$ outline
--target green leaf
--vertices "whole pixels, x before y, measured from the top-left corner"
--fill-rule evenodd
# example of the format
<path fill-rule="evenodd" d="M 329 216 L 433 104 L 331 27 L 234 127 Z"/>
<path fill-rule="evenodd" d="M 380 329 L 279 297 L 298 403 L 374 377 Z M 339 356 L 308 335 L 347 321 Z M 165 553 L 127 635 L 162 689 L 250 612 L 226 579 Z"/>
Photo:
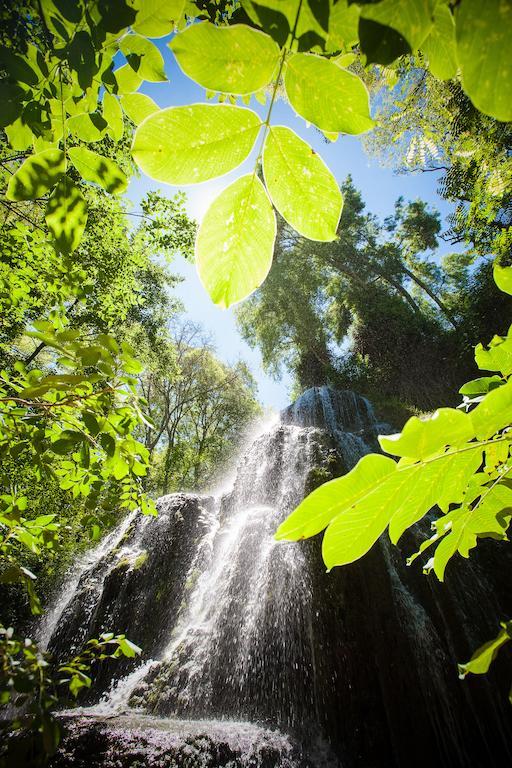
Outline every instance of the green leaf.
<path fill-rule="evenodd" d="M 111 159 L 98 154 L 84 147 L 73 147 L 68 150 L 68 156 L 76 169 L 85 180 L 98 184 L 108 192 L 115 194 L 119 194 L 125 191 L 128 183 L 126 176 L 116 163 Z"/>
<path fill-rule="evenodd" d="M 359 30 L 363 52 L 366 54 L 368 63 L 390 64 L 397 56 L 419 49 L 425 39 L 429 35 L 433 25 L 434 0 L 382 0 L 377 3 L 362 4 Z M 369 38 L 368 33 L 370 28 L 375 30 L 376 35 L 372 38 L 372 46 L 368 46 Z M 406 43 L 405 48 L 400 42 L 400 38 Z M 395 34 L 390 34 L 389 29 Z"/>
<path fill-rule="evenodd" d="M 284 218 L 297 232 L 313 240 L 328 241 L 335 239 L 343 204 L 342 194 L 334 177 L 319 155 L 291 129 L 277 126 L 270 129 L 265 142 L 263 157 L 263 168 L 266 186 L 273 204 Z"/>
<path fill-rule="evenodd" d="M 512 378 L 502 386 L 492 390 L 486 395 L 481 403 L 470 413 L 470 417 L 473 424 L 478 439 L 483 440 L 487 439 L 500 430 L 512 424 Z"/>
<path fill-rule="evenodd" d="M 227 307 L 245 298 L 263 282 L 271 266 L 276 230 L 276 222 L 272 207 L 262 183 L 254 173 L 239 178 L 219 195 L 206 212 L 198 233 L 196 244 L 196 262 L 201 281 L 215 303 L 222 307 Z"/>
<path fill-rule="evenodd" d="M 64 176 L 56 187 L 49 200 L 47 205 L 45 217 L 47 225 L 59 249 L 65 253 L 70 253 L 77 248 L 81 240 L 87 221 L 87 203 L 78 186 L 68 177 Z"/>
<path fill-rule="evenodd" d="M 357 134 L 370 130 L 374 124 L 370 116 L 368 91 L 360 78 L 329 60 L 310 54 L 295 54 L 289 60 L 286 67 L 284 81 L 287 96 L 292 107 L 305 119 L 324 131 Z"/>
<path fill-rule="evenodd" d="M 158 106 L 148 95 L 136 93 L 134 94 L 122 95 L 120 99 L 122 108 L 127 115 L 137 126 L 145 120 L 145 118 L 159 110 Z"/>
<path fill-rule="evenodd" d="M 38 85 L 39 77 L 35 70 L 30 65 L 26 58 L 15 53 L 10 49 L 2 45 L 0 48 L 0 68 L 6 71 L 13 80 L 33 86 Z"/>
<path fill-rule="evenodd" d="M 464 0 L 456 9 L 456 34 L 458 62 L 461 70 L 462 84 L 463 88 L 475 106 L 482 112 L 502 121 L 512 121 L 512 100 L 510 96 L 512 89 L 512 69 L 510 65 L 510 42 L 512 26 L 512 5 L 509 0 L 488 0 L 484 3 L 479 0 Z"/>
<path fill-rule="evenodd" d="M 475 349 L 475 359 L 478 366 L 481 370 L 498 371 L 506 376 L 512 373 L 512 326 L 511 326 L 506 337 L 494 336 L 487 350 L 479 343 Z"/>
<path fill-rule="evenodd" d="M 7 199 L 18 201 L 22 200 L 37 199 L 49 191 L 58 181 L 65 172 L 65 154 L 59 149 L 48 149 L 31 156 L 25 160 L 14 175 L 10 178 L 6 194 Z"/>
<path fill-rule="evenodd" d="M 119 648 L 120 648 L 123 655 L 130 658 L 134 657 L 142 652 L 142 649 L 132 642 L 126 638 L 120 638 L 118 641 Z"/>
<path fill-rule="evenodd" d="M 105 91 L 103 98 L 102 107 L 103 117 L 107 124 L 108 125 L 107 130 L 115 141 L 120 141 L 123 135 L 124 131 L 123 115 L 120 103 L 115 96 Z"/>
<path fill-rule="evenodd" d="M 12 149 L 23 151 L 31 147 L 34 135 L 31 130 L 30 127 L 23 122 L 22 118 L 17 118 L 12 124 L 5 127 L 4 129 L 9 143 Z"/>
<path fill-rule="evenodd" d="M 428 59 L 430 72 L 439 80 L 447 80 L 455 77 L 457 70 L 457 60 L 455 40 L 455 25 L 453 16 L 449 7 L 442 3 L 438 3 L 434 12 L 434 25 L 429 35 L 422 44 L 422 49 Z"/>
<path fill-rule="evenodd" d="M 512 622 L 501 623 L 502 628 L 495 639 L 484 644 L 477 649 L 468 663 L 458 665 L 459 673 L 461 678 L 465 677 L 468 673 L 477 674 L 483 674 L 487 673 L 500 648 L 512 639 Z"/>
<path fill-rule="evenodd" d="M 135 134 L 132 150 L 133 157 L 141 170 L 153 179 L 175 185 L 197 183 L 223 175 L 240 165 L 246 158 L 254 146 L 262 122 L 255 112 L 245 108 L 229 105 L 194 104 L 189 106 L 168 108 L 151 115 L 140 125 Z"/>
<path fill-rule="evenodd" d="M 502 377 L 498 375 L 495 375 L 491 377 L 481 377 L 470 381 L 463 385 L 459 390 L 460 394 L 468 396 L 475 396 L 485 394 L 491 390 L 502 385 L 503 381 Z"/>
<path fill-rule="evenodd" d="M 158 38 L 166 35 L 173 31 L 175 25 L 180 19 L 183 14 L 185 5 L 185 0 L 138 0 L 137 6 L 138 10 L 134 24 L 132 25 L 134 30 L 144 36 L 154 38 Z"/>
<path fill-rule="evenodd" d="M 20 117 L 23 109 L 23 102 L 25 98 L 25 91 L 17 85 L 4 80 L 0 80 L 0 101 L 2 104 L 2 109 L 0 115 L 0 127 L 3 128 L 11 124 Z"/>
<path fill-rule="evenodd" d="M 113 72 L 117 86 L 116 92 L 120 95 L 137 91 L 142 84 L 143 80 L 134 70 L 129 64 L 125 64 Z"/>
<path fill-rule="evenodd" d="M 84 113 L 68 118 L 67 123 L 70 132 L 79 139 L 85 142 L 90 143 L 100 141 L 103 137 L 108 127 L 106 120 L 98 113 Z"/>
<path fill-rule="evenodd" d="M 164 61 L 162 55 L 159 50 L 152 42 L 138 34 L 133 34 L 123 37 L 120 43 L 120 49 L 127 59 L 128 63 L 141 79 L 148 81 L 153 82 L 160 82 L 168 80 L 164 67 Z"/>
<path fill-rule="evenodd" d="M 336 516 L 343 507 L 357 501 L 371 486 L 378 487 L 391 474 L 396 473 L 396 463 L 390 458 L 376 454 L 372 454 L 362 458 L 353 470 L 343 477 L 325 483 L 311 493 L 302 502 L 279 527 L 275 535 L 276 540 L 289 540 L 296 541 L 314 536 L 326 527 Z M 388 517 L 376 537 L 383 531 L 389 519 Z"/>
<path fill-rule="evenodd" d="M 493 272 L 495 282 L 499 289 L 504 292 L 508 294 L 512 295 L 512 267 L 501 267 L 498 263 L 494 263 Z"/>
<path fill-rule="evenodd" d="M 265 33 L 242 24 L 227 27 L 219 27 L 207 22 L 192 25 L 176 36 L 169 45 L 173 51 L 180 67 L 187 76 L 204 87 L 214 91 L 239 95 L 252 93 L 267 85 L 271 80 L 280 58 L 280 50 L 277 44 Z"/>
<path fill-rule="evenodd" d="M 475 435 L 473 424 L 469 415 L 457 409 L 440 408 L 430 418 L 424 419 L 413 417 L 408 420 L 400 434 L 380 436 L 379 442 L 383 451 L 399 457 L 410 457 L 414 459 L 422 459 L 440 451 L 448 445 L 459 446 L 472 439 Z"/>
<path fill-rule="evenodd" d="M 476 546 L 478 536 L 487 537 L 491 535 L 495 538 L 502 539 L 506 538 L 505 532 L 509 524 L 512 513 L 509 508 L 508 514 L 504 514 L 504 509 L 512 507 L 512 490 L 501 484 L 482 489 L 482 497 L 475 505 L 473 509 L 464 506 L 451 512 L 445 517 L 437 521 L 437 527 L 442 529 L 444 521 L 444 532 L 449 531 L 439 544 L 435 552 L 433 560 L 433 568 L 439 580 L 443 581 L 446 567 L 450 559 L 458 552 L 464 557 L 468 559 L 470 550 Z"/>

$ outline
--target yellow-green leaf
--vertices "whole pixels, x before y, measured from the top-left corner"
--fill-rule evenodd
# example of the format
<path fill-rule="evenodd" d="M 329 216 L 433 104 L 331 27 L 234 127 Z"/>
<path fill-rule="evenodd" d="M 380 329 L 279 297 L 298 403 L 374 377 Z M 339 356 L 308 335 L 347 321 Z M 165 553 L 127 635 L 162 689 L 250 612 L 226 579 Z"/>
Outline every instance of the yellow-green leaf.
<path fill-rule="evenodd" d="M 158 106 L 148 95 L 138 93 L 122 95 L 120 98 L 122 108 L 126 114 L 136 125 L 140 125 L 146 117 L 160 110 Z"/>
<path fill-rule="evenodd" d="M 176 24 L 180 19 L 183 14 L 185 4 L 185 0 L 136 0 L 137 15 L 133 25 L 133 29 L 140 34 L 152 38 L 159 38 L 172 32 Z"/>
<path fill-rule="evenodd" d="M 105 91 L 103 98 L 102 107 L 103 117 L 108 125 L 107 130 L 115 141 L 120 141 L 124 132 L 124 126 L 122 109 L 117 98 L 113 95 Z"/>
<path fill-rule="evenodd" d="M 339 514 L 342 509 L 349 508 L 371 489 L 378 488 L 389 475 L 396 473 L 396 463 L 390 458 L 377 454 L 372 454 L 362 458 L 353 470 L 342 477 L 325 483 L 311 493 L 302 502 L 279 527 L 275 535 L 276 540 L 289 540 L 296 541 L 313 536 L 322 530 Z M 384 530 L 388 518 L 377 536 Z"/>
<path fill-rule="evenodd" d="M 284 81 L 287 96 L 291 105 L 298 114 L 324 131 L 357 134 L 370 130 L 374 124 L 370 116 L 368 91 L 360 78 L 329 60 L 312 54 L 295 54 L 289 60 L 286 67 Z"/>
<path fill-rule="evenodd" d="M 48 201 L 45 217 L 47 225 L 59 249 L 65 253 L 69 253 L 76 249 L 80 242 L 87 222 L 87 203 L 78 186 L 68 177 L 64 176 L 59 182 Z"/>
<path fill-rule="evenodd" d="M 137 91 L 142 84 L 143 80 L 137 72 L 128 64 L 124 64 L 113 72 L 117 84 L 117 88 L 116 92 L 120 95 Z"/>
<path fill-rule="evenodd" d="M 464 678 L 467 673 L 478 674 L 483 674 L 487 673 L 492 662 L 495 658 L 500 648 L 512 639 L 512 622 L 502 623 L 502 628 L 495 639 L 484 644 L 477 649 L 468 663 L 458 665 L 460 678 Z"/>
<path fill-rule="evenodd" d="M 431 417 L 424 419 L 413 417 L 408 420 L 400 434 L 380 436 L 379 441 L 382 449 L 386 452 L 396 456 L 423 459 L 439 451 L 448 445 L 458 446 L 473 438 L 475 434 L 471 419 L 468 414 L 456 409 L 446 408 L 439 408 Z"/>
<path fill-rule="evenodd" d="M 470 416 L 477 438 L 483 440 L 487 439 L 500 430 L 511 425 L 512 425 L 512 379 L 510 379 L 503 385 L 490 391 L 479 404 L 470 414 Z"/>
<path fill-rule="evenodd" d="M 31 156 L 26 159 L 9 181 L 6 196 L 9 200 L 19 201 L 39 198 L 50 190 L 57 182 L 65 172 L 65 154 L 59 149 L 48 149 Z"/>
<path fill-rule="evenodd" d="M 89 114 L 87 113 L 70 117 L 67 122 L 71 134 L 83 141 L 89 143 L 100 141 L 103 137 L 107 128 L 107 121 L 98 113 Z"/>
<path fill-rule="evenodd" d="M 494 278 L 496 284 L 500 290 L 504 292 L 512 295 L 512 267 L 503 267 L 496 263 L 495 262 L 493 270 Z"/>
<path fill-rule="evenodd" d="M 463 0 L 456 9 L 456 29 L 457 55 L 461 73 L 463 88 L 477 109 L 501 121 L 512 121 L 512 70 L 510 52 L 510 43 L 512 31 L 512 3 L 508 0 Z"/>
<path fill-rule="evenodd" d="M 336 180 L 319 155 L 290 128 L 282 126 L 271 127 L 266 139 L 263 155 L 263 167 L 266 186 L 273 203 L 285 220 L 299 233 L 313 240 L 328 241 L 335 239 L 343 203 L 342 195 Z"/>
<path fill-rule="evenodd" d="M 253 147 L 261 125 L 261 120 L 255 112 L 245 108 L 229 105 L 194 104 L 189 106 L 168 108 L 151 115 L 139 126 L 135 134 L 132 150 L 133 157 L 143 172 L 154 179 L 171 184 L 194 184 L 226 174 L 244 161 Z"/>
<path fill-rule="evenodd" d="M 75 168 L 85 180 L 101 185 L 108 193 L 119 194 L 125 191 L 128 182 L 125 174 L 114 161 L 110 159 L 83 147 L 73 147 L 68 150 L 68 155 Z"/>
<path fill-rule="evenodd" d="M 453 16 L 449 7 L 442 3 L 438 3 L 434 12 L 434 25 L 429 35 L 422 44 L 422 49 L 428 59 L 429 69 L 434 76 L 440 80 L 447 80 L 455 77 L 457 70 L 457 63 L 455 37 L 455 25 Z"/>
<path fill-rule="evenodd" d="M 175 55 L 179 65 L 185 74 L 204 87 L 214 91 L 239 95 L 252 93 L 267 85 L 271 80 L 279 61 L 280 49 L 273 39 L 261 31 L 242 24 L 227 27 L 219 27 L 207 22 L 192 25 L 176 36 L 169 44 Z"/>
<path fill-rule="evenodd" d="M 157 47 L 149 40 L 137 34 L 131 34 L 122 38 L 120 45 L 120 49 L 127 59 L 129 65 L 136 72 L 138 76 L 144 80 L 154 82 L 166 81 L 167 78 L 164 67 L 164 61 L 162 55 Z"/>
<path fill-rule="evenodd" d="M 250 295 L 264 280 L 271 266 L 276 232 L 276 220 L 271 204 L 262 183 L 255 174 L 249 174 L 238 179 L 221 193 L 212 204 L 206 213 L 199 230 L 196 243 L 196 264 L 201 281 L 215 303 L 226 308 Z"/>

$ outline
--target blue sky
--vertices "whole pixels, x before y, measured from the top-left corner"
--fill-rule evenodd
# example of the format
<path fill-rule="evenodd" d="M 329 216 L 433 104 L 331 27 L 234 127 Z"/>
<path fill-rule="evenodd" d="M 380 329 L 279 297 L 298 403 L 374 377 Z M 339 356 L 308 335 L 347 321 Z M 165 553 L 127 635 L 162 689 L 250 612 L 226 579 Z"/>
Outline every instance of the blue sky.
<path fill-rule="evenodd" d="M 436 193 L 437 181 L 435 173 L 396 176 L 390 169 L 380 167 L 375 160 L 370 161 L 357 137 L 340 136 L 335 143 L 327 144 L 318 131 L 296 116 L 288 104 L 277 100 L 272 113 L 272 123 L 289 125 L 322 156 L 340 183 L 350 173 L 356 186 L 361 191 L 368 210 L 381 217 L 392 214 L 395 200 L 401 195 L 407 200 L 420 197 L 436 206 L 444 219 L 451 209 Z M 250 348 L 241 338 L 237 328 L 233 309 L 221 310 L 213 304 L 199 281 L 194 266 L 179 257 L 173 269 L 185 278 L 177 290 L 186 307 L 188 316 L 213 334 L 218 356 L 230 364 L 241 358 L 248 363 L 258 383 L 260 400 L 265 406 L 280 409 L 289 403 L 290 378 L 286 375 L 278 383 L 263 373 L 259 351 Z M 204 89 L 196 85 L 181 72 L 170 50 L 163 41 L 156 41 L 164 57 L 169 83 L 144 83 L 139 92 L 149 94 L 161 108 L 206 101 Z M 191 216 L 200 221 L 209 205 L 225 186 L 242 174 L 252 170 L 257 149 L 242 166 L 224 177 L 200 184 L 183 188 L 188 198 L 187 206 Z M 131 182 L 128 193 L 136 208 L 146 191 L 159 189 L 163 194 L 173 195 L 179 188 L 154 181 L 143 175 Z M 263 116 L 267 109 L 253 99 L 250 106 Z M 449 248 L 440 248 L 440 253 L 448 252 Z"/>

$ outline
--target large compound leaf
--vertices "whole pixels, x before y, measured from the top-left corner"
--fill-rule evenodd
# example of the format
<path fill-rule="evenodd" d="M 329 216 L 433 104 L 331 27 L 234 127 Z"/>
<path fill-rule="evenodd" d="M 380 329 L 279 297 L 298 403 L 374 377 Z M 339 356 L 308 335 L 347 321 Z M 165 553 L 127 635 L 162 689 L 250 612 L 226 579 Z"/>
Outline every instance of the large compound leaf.
<path fill-rule="evenodd" d="M 159 109 L 158 105 L 148 96 L 144 94 L 134 93 L 123 95 L 120 99 L 122 108 L 127 115 L 136 125 L 140 125 L 148 116 L 160 110 Z"/>
<path fill-rule="evenodd" d="M 455 25 L 452 13 L 447 5 L 440 3 L 436 7 L 434 14 L 434 25 L 429 35 L 422 44 L 422 50 L 427 55 L 430 71 L 438 80 L 447 80 L 455 77 L 457 70 L 457 61 L 455 39 Z"/>
<path fill-rule="evenodd" d="M 343 201 L 340 189 L 334 177 L 318 154 L 291 129 L 281 126 L 270 128 L 266 139 L 263 155 L 263 167 L 266 186 L 273 203 L 281 215 L 297 232 L 313 240 L 328 241 L 335 239 L 342 208 Z"/>
<path fill-rule="evenodd" d="M 276 232 L 276 220 L 269 198 L 259 178 L 254 173 L 241 177 L 223 191 L 210 206 L 201 224 L 196 241 L 196 264 L 201 281 L 215 303 L 226 308 L 250 295 L 264 280 L 271 266 Z"/>
<path fill-rule="evenodd" d="M 152 42 L 138 34 L 133 34 L 123 37 L 120 43 L 120 49 L 126 57 L 129 64 L 139 77 L 146 81 L 157 82 L 166 81 L 167 78 L 164 67 L 164 61 L 162 55 L 159 50 Z"/>
<path fill-rule="evenodd" d="M 48 201 L 45 217 L 47 225 L 60 251 L 68 254 L 77 248 L 81 240 L 87 221 L 87 203 L 78 186 L 68 177 L 64 176 L 59 182 Z"/>
<path fill-rule="evenodd" d="M 287 96 L 292 106 L 298 114 L 324 131 L 357 134 L 364 132 L 372 128 L 374 124 L 370 116 L 368 91 L 360 78 L 329 60 L 312 54 L 295 54 L 287 62 L 284 81 Z"/>
<path fill-rule="evenodd" d="M 19 201 L 39 198 L 50 190 L 57 182 L 65 172 L 65 154 L 59 149 L 48 149 L 28 157 L 10 179 L 7 189 L 6 196 L 9 200 Z"/>
<path fill-rule="evenodd" d="M 185 0 L 137 0 L 136 4 L 137 10 L 137 15 L 135 21 L 132 26 L 135 31 L 144 36 L 154 38 L 158 38 L 166 35 L 173 31 L 174 27 L 181 17 L 183 13 L 185 4 Z"/>
<path fill-rule="evenodd" d="M 230 105 L 193 104 L 189 106 L 168 108 L 151 115 L 140 125 L 135 134 L 132 150 L 133 157 L 143 172 L 154 179 L 171 184 L 194 184 L 226 174 L 244 161 L 253 147 L 262 122 L 256 113 L 248 109 Z"/>
<path fill-rule="evenodd" d="M 396 472 L 396 463 L 390 458 L 376 454 L 372 454 L 362 458 L 353 470 L 343 477 L 325 483 L 308 495 L 279 527 L 275 535 L 276 540 L 289 540 L 296 541 L 313 536 L 325 528 L 339 513 L 344 506 L 353 504 L 366 493 L 371 487 L 378 488 L 387 477 Z M 377 537 L 381 533 L 388 521 L 388 517 Z"/>
<path fill-rule="evenodd" d="M 473 103 L 480 111 L 502 121 L 512 121 L 512 70 L 510 52 L 510 44 L 512 32 L 512 3 L 508 0 L 465 0 L 456 8 L 456 33 L 458 62 L 461 70 L 463 88 Z"/>
<path fill-rule="evenodd" d="M 208 22 L 192 25 L 176 36 L 169 44 L 181 68 L 186 75 L 207 89 L 232 94 L 248 94 L 259 90 L 267 85 L 271 80 L 279 60 L 280 50 L 272 38 L 260 31 L 242 24 L 226 27 L 217 27 Z"/>
<path fill-rule="evenodd" d="M 86 180 L 101 185 L 108 193 L 119 194 L 125 191 L 128 182 L 126 176 L 116 163 L 109 158 L 103 156 L 83 147 L 73 147 L 68 150 L 68 154 L 71 161 L 82 177 Z"/>
<path fill-rule="evenodd" d="M 401 466 L 385 456 L 374 454 L 363 457 L 351 472 L 320 487 L 307 497 L 278 529 L 275 538 L 296 540 L 314 535 L 328 524 L 323 543 L 323 559 L 328 568 L 353 562 L 363 556 L 373 545 L 389 523 L 391 539 L 396 542 L 405 529 L 420 520 L 436 503 L 446 509 L 449 503 L 461 502 L 469 479 L 481 462 L 482 448 L 476 445 L 467 451 L 446 453 L 424 463 Z"/>

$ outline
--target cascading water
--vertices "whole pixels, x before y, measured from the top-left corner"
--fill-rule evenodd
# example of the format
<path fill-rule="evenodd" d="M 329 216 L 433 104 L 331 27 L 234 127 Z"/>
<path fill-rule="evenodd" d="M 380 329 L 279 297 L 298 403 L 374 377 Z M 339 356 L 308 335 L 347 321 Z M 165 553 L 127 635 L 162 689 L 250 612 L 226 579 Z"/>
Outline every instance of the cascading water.
<path fill-rule="evenodd" d="M 465 568 L 443 587 L 403 566 L 403 556 L 383 537 L 363 561 L 326 575 L 319 553 L 318 539 L 296 544 L 276 543 L 272 536 L 278 525 L 311 488 L 351 468 L 362 455 L 377 448 L 376 435 L 384 430 L 367 400 L 350 392 L 335 392 L 324 387 L 309 390 L 257 437 L 240 459 L 231 489 L 211 497 L 179 493 L 160 499 L 157 520 L 130 515 L 102 544 L 79 563 L 42 629 L 48 648 L 64 658 L 87 638 L 113 628 L 144 647 L 144 658 L 137 668 L 131 660 L 101 668 L 97 681 L 96 704 L 83 711 L 98 717 L 125 712 L 101 732 L 106 747 L 98 766 L 125 765 L 111 761 L 113 745 L 123 743 L 126 754 L 136 726 L 152 734 L 146 755 L 154 765 L 305 766 L 335 765 L 383 768 L 410 765 L 411 747 L 416 747 L 415 766 L 498 766 L 511 751 L 510 720 L 498 694 L 485 679 L 470 687 L 457 681 L 455 659 L 467 658 L 470 649 L 493 634 L 496 619 L 507 607 L 507 598 L 482 581 L 477 563 Z M 82 765 L 76 756 L 92 726 L 82 726 L 68 740 L 73 756 L 54 765 Z M 209 742 L 206 751 L 185 763 L 181 749 L 195 744 L 200 734 Z M 226 746 L 224 759 L 217 754 L 219 742 Z M 167 748 L 167 762 L 158 762 Z"/>

